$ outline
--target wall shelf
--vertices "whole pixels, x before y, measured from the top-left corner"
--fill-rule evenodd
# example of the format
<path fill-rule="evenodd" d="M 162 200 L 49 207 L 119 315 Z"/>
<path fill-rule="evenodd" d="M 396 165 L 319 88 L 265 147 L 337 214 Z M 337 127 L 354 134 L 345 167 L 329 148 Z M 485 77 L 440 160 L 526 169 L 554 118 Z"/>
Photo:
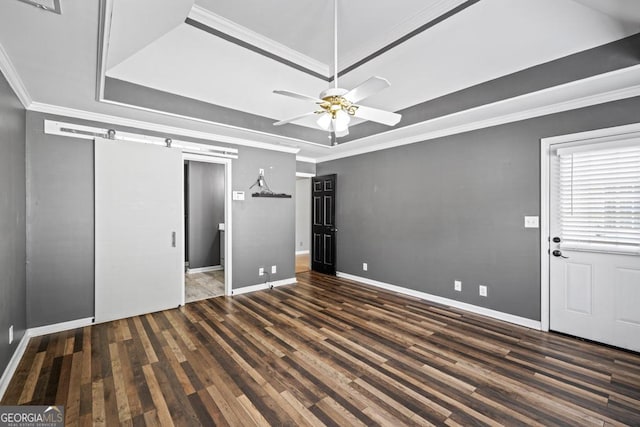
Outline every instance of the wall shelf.
<path fill-rule="evenodd" d="M 280 194 L 272 193 L 253 193 L 252 196 L 253 197 L 273 198 L 290 198 L 293 197 L 289 194 L 279 193 Z"/>

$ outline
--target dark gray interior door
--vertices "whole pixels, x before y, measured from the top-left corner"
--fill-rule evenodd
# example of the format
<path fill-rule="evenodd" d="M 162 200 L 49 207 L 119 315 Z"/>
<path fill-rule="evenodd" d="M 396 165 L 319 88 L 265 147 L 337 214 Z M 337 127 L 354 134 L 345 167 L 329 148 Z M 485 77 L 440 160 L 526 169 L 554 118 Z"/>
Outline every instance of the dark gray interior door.
<path fill-rule="evenodd" d="M 336 180 L 336 174 L 322 176 L 312 178 L 312 240 L 311 263 L 312 270 L 326 274 L 335 275 L 336 271 L 335 263 L 336 245 L 335 202 Z"/>

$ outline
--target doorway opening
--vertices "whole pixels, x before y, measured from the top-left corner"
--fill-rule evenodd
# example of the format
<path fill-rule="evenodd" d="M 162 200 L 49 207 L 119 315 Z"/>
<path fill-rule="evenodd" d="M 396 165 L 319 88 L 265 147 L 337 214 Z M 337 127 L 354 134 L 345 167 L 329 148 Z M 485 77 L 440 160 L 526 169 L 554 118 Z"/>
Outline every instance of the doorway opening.
<path fill-rule="evenodd" d="M 230 201 L 228 195 L 230 187 L 230 161 L 226 159 L 210 158 L 202 156 L 184 155 L 184 181 L 185 273 L 185 303 L 226 295 L 230 295 L 230 277 L 231 267 L 229 254 L 230 250 Z"/>
<path fill-rule="evenodd" d="M 296 183 L 295 204 L 296 210 L 295 214 L 296 222 L 295 236 L 296 240 L 295 253 L 295 274 L 309 271 L 311 267 L 310 260 L 311 219 L 311 180 L 309 176 L 296 176 Z"/>

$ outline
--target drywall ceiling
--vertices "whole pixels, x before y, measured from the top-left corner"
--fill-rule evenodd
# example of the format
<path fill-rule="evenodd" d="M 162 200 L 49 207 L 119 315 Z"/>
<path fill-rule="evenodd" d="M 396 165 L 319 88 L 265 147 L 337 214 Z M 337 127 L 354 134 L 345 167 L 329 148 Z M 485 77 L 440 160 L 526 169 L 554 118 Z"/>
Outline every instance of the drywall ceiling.
<path fill-rule="evenodd" d="M 197 0 L 196 4 L 215 14 L 231 21 L 325 64 L 333 65 L 333 0 L 310 1 L 280 0 L 266 2 L 258 0 L 249 0 L 238 2 L 222 2 L 214 0 Z M 450 10 L 466 2 L 464 0 L 397 0 L 392 2 L 386 1 L 352 0 L 344 1 L 338 0 L 339 65 L 343 68 L 401 37 Z"/>
<path fill-rule="evenodd" d="M 329 149 L 330 139 L 319 140 L 314 119 L 277 129 L 263 124 L 311 111 L 315 105 L 273 94 L 273 89 L 286 89 L 315 96 L 329 86 L 332 74 L 332 0 L 290 0 L 221 2 L 212 0 L 144 0 L 62 1 L 62 15 L 45 13 L 22 2 L 7 0 L 0 4 L 0 45 L 38 109 L 44 104 L 93 113 L 167 124 L 229 137 L 300 147 L 302 156 L 326 158 L 366 145 L 373 148 L 395 141 L 417 139 L 427 126 L 418 119 L 390 128 L 353 123 L 354 136 Z M 356 0 L 339 1 L 339 86 L 351 88 L 375 74 L 389 79 L 391 87 L 361 102 L 366 105 L 393 111 L 410 111 L 460 91 L 621 39 L 640 32 L 640 8 L 635 0 L 401 0 L 394 2 Z M 124 83 L 155 91 L 164 101 L 155 105 L 101 98 L 103 78 L 106 84 Z M 201 109 L 208 105 L 226 114 L 213 114 L 190 121 L 188 113 L 171 111 L 173 97 L 183 103 L 191 99 Z M 637 73 L 627 73 L 624 83 L 632 86 L 640 82 Z M 239 116 L 233 124 L 221 118 Z M 578 99 L 582 94 L 572 91 L 571 96 Z M 107 19 L 99 20 L 103 9 Z"/>
<path fill-rule="evenodd" d="M 111 68 L 141 49 L 184 22 L 184 18 L 189 12 L 193 6 L 193 0 L 137 0 L 135 1 L 119 1 L 114 3 L 112 12 L 111 27 L 108 35 L 109 49 L 107 68 Z M 141 16 L 152 16 L 154 19 L 145 19 L 143 31 L 140 27 L 140 20 Z M 160 9 L 166 12 L 159 14 L 153 13 Z"/>
<path fill-rule="evenodd" d="M 505 0 L 489 0 L 476 4 L 341 77 L 341 86 L 351 88 L 373 75 L 385 76 L 393 85 L 362 104 L 396 111 L 489 80 L 605 43 L 614 32 L 619 39 L 626 34 L 616 21 L 598 12 L 570 1 L 546 0 L 519 1 Z M 287 89 L 314 96 L 329 86 L 328 82 L 186 24 L 179 26 L 107 72 L 109 76 L 215 104 L 278 120 L 305 113 L 315 106 L 273 94 L 273 89 Z M 375 8 L 367 9 L 362 1 L 350 13 L 357 14 L 360 9 L 365 9 L 364 22 L 377 22 L 384 10 Z M 268 19 L 259 21 L 261 30 L 268 22 L 270 28 L 284 28 L 287 23 Z M 545 32 L 539 32 L 540 22 L 546 22 Z M 299 45 L 307 39 L 297 36 Z M 364 27 L 363 31 L 373 32 L 374 28 Z M 258 20 L 251 14 L 251 24 Z M 290 33 L 285 42 L 292 42 Z M 238 13 L 237 5 L 232 12 Z"/>

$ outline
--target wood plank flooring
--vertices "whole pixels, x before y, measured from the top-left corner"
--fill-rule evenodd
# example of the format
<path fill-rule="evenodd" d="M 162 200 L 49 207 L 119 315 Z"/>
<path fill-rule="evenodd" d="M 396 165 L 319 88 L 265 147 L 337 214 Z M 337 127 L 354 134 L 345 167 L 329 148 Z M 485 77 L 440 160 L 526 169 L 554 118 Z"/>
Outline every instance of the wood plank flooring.
<path fill-rule="evenodd" d="M 251 425 L 310 426 L 439 425 L 566 425 L 587 426 L 640 425 L 640 356 L 559 335 L 538 332 L 344 280 L 309 272 L 298 275 L 298 284 L 232 297 L 221 297 L 189 304 L 185 307 L 64 332 L 32 339 L 1 404 L 65 404 L 66 425 L 202 425 L 247 426 Z"/>

